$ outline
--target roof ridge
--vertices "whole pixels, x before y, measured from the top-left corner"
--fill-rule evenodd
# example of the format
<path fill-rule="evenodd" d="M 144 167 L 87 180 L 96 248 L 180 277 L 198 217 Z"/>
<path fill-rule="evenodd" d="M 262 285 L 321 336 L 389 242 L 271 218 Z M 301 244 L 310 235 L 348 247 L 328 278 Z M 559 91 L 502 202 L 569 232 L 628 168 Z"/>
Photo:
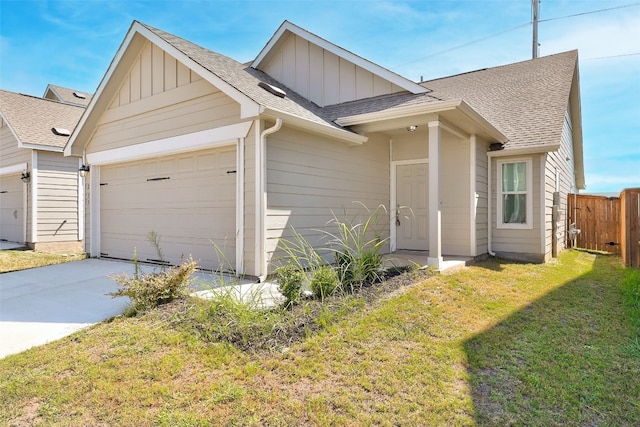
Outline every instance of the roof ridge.
<path fill-rule="evenodd" d="M 510 67 L 521 65 L 527 63 L 539 62 L 544 60 L 548 60 L 554 57 L 567 55 L 570 54 L 575 54 L 577 59 L 578 49 L 574 49 L 572 50 L 566 51 L 548 55 L 542 57 L 504 64 L 499 65 L 491 67 L 487 67 L 468 71 L 450 75 L 446 76 L 439 77 L 432 79 L 419 82 L 420 85 L 424 85 L 430 82 L 471 74 L 486 71 L 496 70 L 501 68 Z"/>
<path fill-rule="evenodd" d="M 69 103 L 57 100 L 51 99 L 23 93 L 19 92 L 15 92 L 2 89 L 0 91 L 9 94 L 19 96 L 23 96 L 28 98 L 32 98 L 38 100 L 55 103 L 56 104 L 85 109 L 86 107 L 82 105 Z"/>

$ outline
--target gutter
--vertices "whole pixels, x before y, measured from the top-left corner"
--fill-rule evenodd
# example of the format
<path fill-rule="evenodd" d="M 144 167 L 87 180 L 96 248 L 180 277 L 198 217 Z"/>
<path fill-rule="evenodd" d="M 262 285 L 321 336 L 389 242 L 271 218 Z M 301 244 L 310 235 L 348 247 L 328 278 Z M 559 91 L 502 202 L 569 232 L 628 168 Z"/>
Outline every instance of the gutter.
<path fill-rule="evenodd" d="M 259 240 L 256 246 L 256 252 L 255 256 L 257 269 L 258 280 L 261 284 L 266 280 L 267 274 L 267 270 L 265 249 L 266 243 L 265 239 L 266 235 L 265 231 L 267 195 L 266 188 L 266 144 L 267 136 L 275 133 L 281 129 L 283 122 L 281 118 L 277 117 L 276 122 L 273 126 L 262 131 L 257 146 L 258 152 L 256 156 L 257 171 L 256 178 L 256 202 L 258 214 L 256 216 L 256 233 Z"/>

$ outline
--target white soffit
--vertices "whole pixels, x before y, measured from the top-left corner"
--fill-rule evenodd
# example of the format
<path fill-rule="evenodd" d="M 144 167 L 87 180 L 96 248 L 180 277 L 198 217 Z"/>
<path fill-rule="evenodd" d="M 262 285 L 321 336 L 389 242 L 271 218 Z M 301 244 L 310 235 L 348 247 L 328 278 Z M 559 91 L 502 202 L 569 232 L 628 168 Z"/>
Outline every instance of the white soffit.
<path fill-rule="evenodd" d="M 89 165 L 103 165 L 137 160 L 152 157 L 159 156 L 236 144 L 237 140 L 248 135 L 252 122 L 245 122 L 218 128 L 143 143 L 92 153 L 87 153 L 86 157 Z"/>
<path fill-rule="evenodd" d="M 260 65 L 271 52 L 278 45 L 280 40 L 289 32 L 294 34 L 368 71 L 414 94 L 430 92 L 428 89 L 387 69 L 369 61 L 330 42 L 290 22 L 285 20 L 259 54 L 251 65 L 252 68 L 259 69 Z"/>

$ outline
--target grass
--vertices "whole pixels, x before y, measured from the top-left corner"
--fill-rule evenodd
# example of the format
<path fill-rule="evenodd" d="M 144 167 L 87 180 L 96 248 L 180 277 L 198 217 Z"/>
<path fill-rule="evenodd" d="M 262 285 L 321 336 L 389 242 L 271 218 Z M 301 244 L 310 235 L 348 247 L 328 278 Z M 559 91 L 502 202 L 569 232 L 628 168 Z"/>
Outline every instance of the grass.
<path fill-rule="evenodd" d="M 20 248 L 21 249 L 4 250 L 0 251 L 0 273 L 15 271 L 56 264 L 82 259 L 86 256 L 79 252 L 41 252 Z"/>
<path fill-rule="evenodd" d="M 298 343 L 276 351 L 245 352 L 229 344 L 210 342 L 155 309 L 141 317 L 117 318 L 51 344 L 0 360 L 0 425 L 106 426 L 309 425 L 447 425 L 631 426 L 640 424 L 640 358 L 628 349 L 629 342 L 639 335 L 632 307 L 626 303 L 622 285 L 627 273 L 617 258 L 578 252 L 566 252 L 556 261 L 542 266 L 494 260 L 483 262 L 452 275 L 433 277 L 352 309 Z"/>

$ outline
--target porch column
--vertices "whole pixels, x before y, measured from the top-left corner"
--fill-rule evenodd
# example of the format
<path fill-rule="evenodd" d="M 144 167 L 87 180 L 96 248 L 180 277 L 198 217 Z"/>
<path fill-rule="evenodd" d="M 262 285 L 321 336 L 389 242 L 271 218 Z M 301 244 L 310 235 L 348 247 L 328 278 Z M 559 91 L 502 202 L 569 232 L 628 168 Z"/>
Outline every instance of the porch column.
<path fill-rule="evenodd" d="M 439 270 L 443 263 L 441 239 L 441 207 L 440 184 L 440 173 L 439 175 L 440 161 L 441 125 L 439 121 L 428 122 L 429 134 L 429 192 L 428 196 L 429 222 L 429 248 L 428 265 L 434 267 Z"/>

